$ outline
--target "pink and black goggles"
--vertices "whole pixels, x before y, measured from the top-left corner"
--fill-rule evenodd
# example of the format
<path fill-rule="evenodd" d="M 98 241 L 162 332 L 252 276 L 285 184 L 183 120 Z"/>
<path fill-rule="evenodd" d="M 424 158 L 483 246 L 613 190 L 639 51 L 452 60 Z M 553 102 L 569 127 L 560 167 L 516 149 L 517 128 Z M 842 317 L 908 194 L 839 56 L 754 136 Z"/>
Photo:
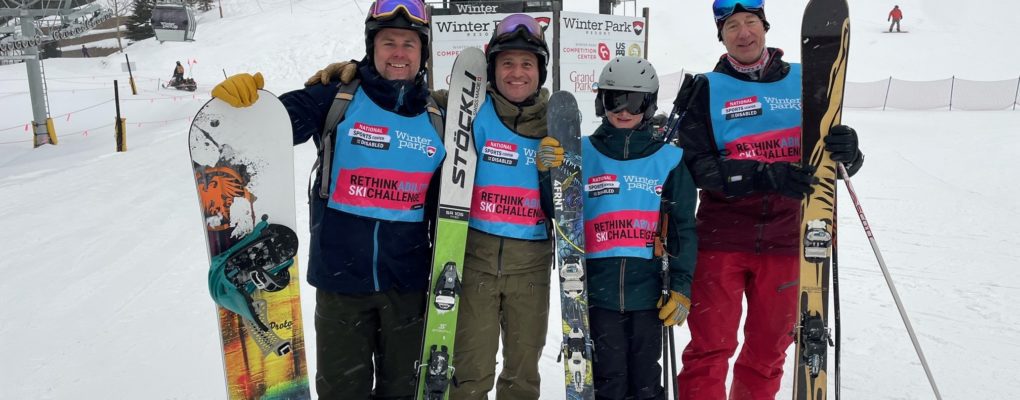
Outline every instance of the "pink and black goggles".
<path fill-rule="evenodd" d="M 514 14 L 506 17 L 497 24 L 494 37 L 498 40 L 504 37 L 509 37 L 524 31 L 530 38 L 538 41 L 544 44 L 544 32 L 541 25 L 535 19 L 528 15 L 524 14 Z"/>
<path fill-rule="evenodd" d="M 420 0 L 376 0 L 372 5 L 369 11 L 370 18 L 377 20 L 387 20 L 394 17 L 399 12 L 403 12 L 411 22 L 429 25 L 429 16 L 425 4 Z"/>

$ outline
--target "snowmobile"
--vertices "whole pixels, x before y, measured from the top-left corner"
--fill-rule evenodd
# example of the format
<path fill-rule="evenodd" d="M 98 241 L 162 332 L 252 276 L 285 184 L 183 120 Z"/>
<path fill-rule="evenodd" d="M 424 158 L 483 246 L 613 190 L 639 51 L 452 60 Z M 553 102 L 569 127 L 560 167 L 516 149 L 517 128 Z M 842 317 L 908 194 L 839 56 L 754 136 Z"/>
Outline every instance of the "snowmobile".
<path fill-rule="evenodd" d="M 181 78 L 183 79 L 169 81 L 166 85 L 163 85 L 163 88 L 172 88 L 185 91 L 194 92 L 197 88 L 197 84 L 194 79 L 190 78 Z"/>

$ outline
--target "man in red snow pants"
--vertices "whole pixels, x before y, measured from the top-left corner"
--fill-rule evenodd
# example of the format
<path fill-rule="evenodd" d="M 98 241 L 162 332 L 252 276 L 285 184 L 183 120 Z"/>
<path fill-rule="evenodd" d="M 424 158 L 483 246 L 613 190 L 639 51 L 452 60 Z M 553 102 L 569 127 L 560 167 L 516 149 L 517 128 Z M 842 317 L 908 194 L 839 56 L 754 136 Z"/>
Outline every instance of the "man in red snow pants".
<path fill-rule="evenodd" d="M 684 149 L 684 160 L 701 192 L 696 219 L 699 246 L 688 323 L 693 338 L 683 352 L 683 369 L 678 378 L 680 400 L 752 400 L 774 399 L 780 385 L 786 353 L 793 340 L 792 332 L 798 319 L 797 304 L 799 277 L 800 204 L 805 195 L 812 192 L 813 168 L 801 166 L 801 66 L 784 62 L 782 50 L 765 46 L 765 35 L 769 27 L 761 0 L 715 0 L 714 9 L 719 37 L 728 52 L 719 59 L 714 71 L 685 80 L 675 103 L 688 106 L 680 124 L 678 144 Z M 824 143 L 833 160 L 843 162 L 852 176 L 861 167 L 864 158 L 857 146 L 857 133 L 850 127 L 839 125 L 832 127 Z M 733 381 L 727 394 L 728 365 L 738 346 L 738 333 L 745 297 L 747 304 L 743 343 L 733 369 Z"/>

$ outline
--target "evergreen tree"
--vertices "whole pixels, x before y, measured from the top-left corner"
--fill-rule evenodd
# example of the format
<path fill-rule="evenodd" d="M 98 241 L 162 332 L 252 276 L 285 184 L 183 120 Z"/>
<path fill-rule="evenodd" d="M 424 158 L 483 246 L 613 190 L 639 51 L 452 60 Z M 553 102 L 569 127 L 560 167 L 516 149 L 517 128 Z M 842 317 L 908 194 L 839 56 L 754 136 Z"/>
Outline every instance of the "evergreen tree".
<path fill-rule="evenodd" d="M 213 0 L 197 0 L 198 9 L 201 11 L 208 11 L 214 9 Z"/>
<path fill-rule="evenodd" d="M 134 0 L 132 6 L 133 10 L 127 22 L 127 37 L 133 41 L 140 41 L 154 36 L 154 32 L 150 22 L 151 15 L 154 4 L 154 0 Z"/>

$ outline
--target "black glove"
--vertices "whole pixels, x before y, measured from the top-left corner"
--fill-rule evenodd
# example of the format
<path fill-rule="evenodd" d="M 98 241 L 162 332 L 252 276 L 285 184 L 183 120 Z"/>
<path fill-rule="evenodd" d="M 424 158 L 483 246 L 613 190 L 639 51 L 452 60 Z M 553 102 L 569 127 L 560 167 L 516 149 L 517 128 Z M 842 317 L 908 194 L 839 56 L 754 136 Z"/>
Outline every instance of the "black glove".
<path fill-rule="evenodd" d="M 777 192 L 784 196 L 796 199 L 803 199 L 805 195 L 811 194 L 814 190 L 811 185 L 818 182 L 818 179 L 814 177 L 815 168 L 812 166 L 803 166 L 787 162 L 777 162 L 773 163 L 763 164 L 761 171 L 755 179 L 756 185 L 756 189 L 763 191 L 770 191 Z"/>
<path fill-rule="evenodd" d="M 858 145 L 858 137 L 856 131 L 851 127 L 844 125 L 836 125 L 831 128 L 828 135 L 824 137 L 825 150 L 830 152 L 831 160 L 846 164 L 854 164 L 861 156 Z"/>

